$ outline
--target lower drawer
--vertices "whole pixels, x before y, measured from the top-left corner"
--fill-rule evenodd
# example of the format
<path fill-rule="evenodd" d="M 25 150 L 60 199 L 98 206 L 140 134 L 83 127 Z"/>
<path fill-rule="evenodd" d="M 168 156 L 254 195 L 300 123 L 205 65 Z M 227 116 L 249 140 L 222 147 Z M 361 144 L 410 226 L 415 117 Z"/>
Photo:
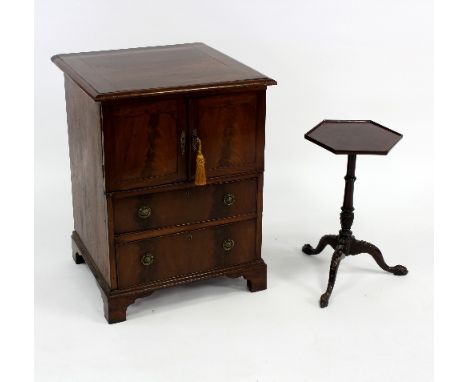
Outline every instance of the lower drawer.
<path fill-rule="evenodd" d="M 251 261 L 257 258 L 256 249 L 256 220 L 250 220 L 179 233 L 120 245 L 116 247 L 118 283 L 119 290 L 133 286 L 209 270 L 217 268 L 239 264 Z"/>

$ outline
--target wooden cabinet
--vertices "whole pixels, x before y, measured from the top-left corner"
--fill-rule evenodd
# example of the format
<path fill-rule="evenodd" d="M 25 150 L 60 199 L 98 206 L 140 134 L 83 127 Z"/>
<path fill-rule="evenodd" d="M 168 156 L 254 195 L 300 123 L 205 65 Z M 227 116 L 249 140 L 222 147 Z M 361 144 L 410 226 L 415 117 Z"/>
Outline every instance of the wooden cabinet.
<path fill-rule="evenodd" d="M 77 263 L 86 262 L 96 278 L 103 296 L 105 316 L 110 323 L 126 320 L 126 308 L 137 298 L 151 294 L 158 289 L 213 277 L 225 276 L 246 278 L 249 289 L 253 291 L 266 289 L 266 266 L 261 257 L 261 236 L 265 107 L 266 87 L 275 81 L 201 43 L 172 46 L 58 55 L 51 59 L 65 72 L 65 80 L 75 229 L 72 235 L 73 257 Z M 207 184 L 199 187 L 193 183 L 198 139 L 203 142 Z"/>

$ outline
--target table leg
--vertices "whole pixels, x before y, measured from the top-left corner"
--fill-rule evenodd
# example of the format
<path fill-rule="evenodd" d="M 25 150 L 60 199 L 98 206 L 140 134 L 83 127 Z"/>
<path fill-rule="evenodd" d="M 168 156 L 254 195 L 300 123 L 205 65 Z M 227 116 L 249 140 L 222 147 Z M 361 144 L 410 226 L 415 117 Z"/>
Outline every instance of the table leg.
<path fill-rule="evenodd" d="M 317 247 L 313 248 L 310 244 L 306 244 L 302 247 L 302 251 L 308 255 L 312 255 L 319 254 L 328 244 L 335 250 L 333 254 L 330 267 L 328 284 L 326 292 L 320 297 L 320 306 L 323 308 L 327 306 L 335 283 L 339 265 L 342 259 L 349 255 L 356 255 L 362 253 L 367 253 L 371 255 L 376 262 L 382 269 L 395 275 L 406 275 L 408 272 L 407 268 L 402 265 L 390 266 L 386 263 L 380 250 L 373 244 L 360 240 L 356 240 L 352 233 L 351 228 L 354 218 L 354 211 L 353 200 L 355 176 L 356 155 L 348 155 L 347 170 L 345 178 L 345 187 L 343 205 L 341 208 L 340 219 L 341 230 L 339 231 L 339 235 L 325 235 L 319 241 Z"/>
<path fill-rule="evenodd" d="M 390 266 L 386 263 L 384 258 L 379 248 L 372 244 L 368 242 L 361 240 L 353 240 L 351 244 L 350 255 L 355 255 L 359 254 L 364 253 L 370 254 L 378 265 L 384 270 L 399 276 L 408 274 L 407 268 L 402 265 Z"/>
<path fill-rule="evenodd" d="M 334 250 L 338 244 L 338 235 L 324 235 L 320 240 L 317 246 L 318 247 L 313 248 L 310 244 L 305 244 L 302 248 L 302 252 L 308 255 L 314 255 L 318 254 L 323 251 L 324 248 L 328 245 L 330 245 Z"/>
<path fill-rule="evenodd" d="M 343 248 L 340 244 L 335 250 L 333 254 L 330 267 L 328 284 L 326 292 L 320 297 L 320 307 L 323 308 L 328 306 L 329 299 L 333 290 L 336 279 L 336 277 L 341 260 L 346 256 L 343 252 Z"/>

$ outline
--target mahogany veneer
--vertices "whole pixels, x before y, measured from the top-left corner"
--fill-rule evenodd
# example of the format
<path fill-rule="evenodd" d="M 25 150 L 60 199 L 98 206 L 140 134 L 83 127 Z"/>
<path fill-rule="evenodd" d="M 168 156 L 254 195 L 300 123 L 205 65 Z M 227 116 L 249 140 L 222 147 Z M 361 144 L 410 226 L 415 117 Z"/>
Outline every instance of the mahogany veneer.
<path fill-rule="evenodd" d="M 127 307 L 137 298 L 146 296 L 158 289 L 218 276 L 238 277 L 244 276 L 251 291 L 266 289 L 266 265 L 261 257 L 265 105 L 266 87 L 276 81 L 201 43 L 168 46 L 56 55 L 51 60 L 65 72 L 65 83 L 73 198 L 74 230 L 72 235 L 73 257 L 76 263 L 86 262 L 96 278 L 104 299 L 104 314 L 109 323 L 125 321 Z M 201 139 L 206 163 L 207 186 L 194 186 L 194 180 L 197 137 Z"/>

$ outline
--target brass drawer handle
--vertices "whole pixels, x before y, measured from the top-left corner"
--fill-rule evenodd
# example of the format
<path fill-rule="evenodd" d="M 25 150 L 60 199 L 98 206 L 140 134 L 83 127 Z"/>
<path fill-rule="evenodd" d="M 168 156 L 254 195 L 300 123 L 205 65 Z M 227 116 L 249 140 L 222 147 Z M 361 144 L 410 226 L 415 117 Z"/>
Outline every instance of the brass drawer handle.
<path fill-rule="evenodd" d="M 149 218 L 151 215 L 151 208 L 148 206 L 144 205 L 139 208 L 137 213 L 139 218 L 144 219 Z"/>
<path fill-rule="evenodd" d="M 231 251 L 233 248 L 235 244 L 235 242 L 234 240 L 229 238 L 223 241 L 223 249 L 226 251 Z"/>
<path fill-rule="evenodd" d="M 148 252 L 142 255 L 141 260 L 140 260 L 142 265 L 147 266 L 153 264 L 154 260 L 154 255 Z"/>
<path fill-rule="evenodd" d="M 231 193 L 228 193 L 223 196 L 223 203 L 227 206 L 232 206 L 235 202 L 235 195 Z"/>

